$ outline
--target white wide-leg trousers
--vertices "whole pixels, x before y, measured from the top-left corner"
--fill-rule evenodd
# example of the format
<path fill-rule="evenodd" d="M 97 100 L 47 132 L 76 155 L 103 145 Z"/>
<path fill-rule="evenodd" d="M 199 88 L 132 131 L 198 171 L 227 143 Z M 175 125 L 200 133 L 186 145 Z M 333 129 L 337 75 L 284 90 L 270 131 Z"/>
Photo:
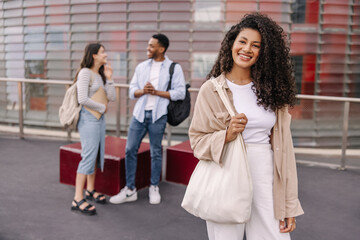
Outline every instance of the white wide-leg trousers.
<path fill-rule="evenodd" d="M 247 153 L 253 184 L 253 198 L 251 218 L 246 224 L 223 224 L 207 221 L 207 228 L 209 240 L 243 240 L 244 232 L 245 230 L 247 240 L 290 240 L 290 233 L 280 233 L 279 225 L 279 221 L 275 219 L 274 215 L 273 198 L 273 166 L 273 152 L 270 144 L 246 144 Z"/>

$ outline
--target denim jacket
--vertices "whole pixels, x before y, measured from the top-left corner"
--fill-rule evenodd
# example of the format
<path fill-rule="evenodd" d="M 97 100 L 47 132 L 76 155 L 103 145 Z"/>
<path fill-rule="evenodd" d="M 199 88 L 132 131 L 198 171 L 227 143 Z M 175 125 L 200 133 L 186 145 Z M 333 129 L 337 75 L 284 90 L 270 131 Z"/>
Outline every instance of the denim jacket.
<path fill-rule="evenodd" d="M 150 76 L 151 66 L 154 59 L 149 59 L 142 62 L 136 67 L 134 75 L 131 81 L 129 91 L 129 95 L 131 99 L 135 99 L 134 94 L 136 90 L 143 89 L 146 84 L 149 80 Z M 171 87 L 169 91 L 171 100 L 183 100 L 185 97 L 185 81 L 182 69 L 180 64 L 176 64 L 173 75 Z M 166 55 L 164 60 L 161 65 L 159 76 L 159 81 L 157 90 L 162 91 L 166 91 L 168 86 L 169 78 L 169 69 L 172 62 Z M 152 118 L 154 122 L 167 113 L 167 107 L 169 103 L 169 99 L 157 96 L 156 95 L 155 106 L 152 112 Z M 133 115 L 139 122 L 143 122 L 145 114 L 145 106 L 147 102 L 148 95 L 146 94 L 138 99 L 134 108 Z"/>

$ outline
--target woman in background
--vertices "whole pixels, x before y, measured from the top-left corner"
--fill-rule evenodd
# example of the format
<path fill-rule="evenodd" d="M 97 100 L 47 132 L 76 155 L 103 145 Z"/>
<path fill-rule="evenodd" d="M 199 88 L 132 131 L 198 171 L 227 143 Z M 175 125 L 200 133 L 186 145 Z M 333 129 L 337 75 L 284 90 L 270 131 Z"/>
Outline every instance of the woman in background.
<path fill-rule="evenodd" d="M 253 194 L 252 211 L 250 219 L 246 224 L 224 224 L 206 221 L 209 240 L 243 240 L 244 230 L 247 240 L 257 240 L 264 239 L 271 240 L 290 239 L 289 232 L 293 231 L 296 227 L 295 217 L 303 213 L 298 197 L 296 164 L 294 154 L 290 126 L 291 117 L 288 113 L 288 106 L 294 106 L 296 91 L 292 65 L 288 47 L 286 43 L 286 35 L 281 27 L 265 15 L 255 13 L 246 15 L 239 23 L 231 27 L 222 42 L 220 51 L 216 62 L 206 79 L 213 78 L 223 86 L 234 109 L 237 114 L 231 118 L 211 81 L 206 81 L 201 88 L 196 103 L 193 117 L 189 131 L 190 142 L 195 155 L 199 160 L 214 161 L 219 164 L 222 162 L 221 156 L 224 146 L 235 139 L 238 134 L 242 134 L 246 147 L 253 185 Z"/>
<path fill-rule="evenodd" d="M 103 46 L 97 43 L 93 43 L 86 46 L 84 55 L 80 64 L 80 68 L 76 74 L 75 79 L 77 86 L 78 101 L 82 106 L 78 126 L 80 137 L 82 150 L 81 155 L 82 159 L 79 163 L 77 171 L 75 189 L 75 194 L 71 209 L 89 215 L 93 215 L 97 213 L 95 207 L 84 199 L 83 190 L 86 182 L 86 199 L 92 200 L 101 204 L 106 204 L 106 199 L 104 195 L 99 193 L 95 190 L 95 179 L 96 171 L 98 167 L 103 171 L 104 165 L 105 133 L 106 128 L 104 115 L 108 109 L 108 105 L 97 102 L 90 98 L 101 88 L 105 90 L 108 101 L 115 101 L 116 97 L 114 85 L 112 78 L 112 69 L 110 65 L 107 61 L 107 55 Z M 94 110 L 102 115 L 98 120 L 88 109 Z"/>

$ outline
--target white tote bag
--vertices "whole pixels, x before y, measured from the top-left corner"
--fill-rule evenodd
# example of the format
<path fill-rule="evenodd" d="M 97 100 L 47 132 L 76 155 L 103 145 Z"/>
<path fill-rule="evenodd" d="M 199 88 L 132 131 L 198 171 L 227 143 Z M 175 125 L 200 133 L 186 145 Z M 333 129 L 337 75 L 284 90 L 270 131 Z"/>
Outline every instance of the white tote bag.
<path fill-rule="evenodd" d="M 249 220 L 251 212 L 252 198 L 253 194 L 252 189 L 252 182 L 244 142 L 240 133 L 236 139 L 228 143 L 224 147 L 221 158 L 222 162 L 221 166 L 213 161 L 200 160 L 192 174 L 183 199 L 181 206 L 190 213 L 205 220 L 221 223 L 244 223 Z M 231 116 L 235 115 L 227 96 L 224 91 L 223 87 L 216 81 L 212 79 L 217 91 Z"/>

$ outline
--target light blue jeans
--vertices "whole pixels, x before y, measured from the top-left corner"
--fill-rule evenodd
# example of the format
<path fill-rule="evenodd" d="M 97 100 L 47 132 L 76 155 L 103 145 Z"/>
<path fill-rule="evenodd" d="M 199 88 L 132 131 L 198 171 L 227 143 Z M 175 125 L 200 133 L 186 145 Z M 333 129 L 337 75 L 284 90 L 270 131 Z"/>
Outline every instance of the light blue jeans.
<path fill-rule="evenodd" d="M 95 165 L 98 158 L 99 157 L 98 167 L 103 171 L 104 165 L 105 139 L 105 132 L 106 126 L 104 114 L 103 114 L 98 121 L 89 111 L 82 107 L 78 124 L 78 128 L 80 135 L 81 146 L 82 148 L 81 155 L 82 159 L 79 163 L 78 167 L 77 172 L 82 174 L 89 175 L 93 174 Z"/>
<path fill-rule="evenodd" d="M 150 144 L 151 164 L 151 177 L 150 181 L 152 185 L 157 185 L 159 184 L 162 165 L 162 140 L 166 125 L 167 119 L 167 115 L 164 115 L 154 123 L 152 123 L 152 111 L 145 111 L 145 117 L 144 122 L 139 122 L 133 117 L 129 127 L 127 143 L 126 144 L 126 154 L 125 158 L 126 176 L 126 186 L 131 189 L 135 189 L 135 179 L 137 164 L 137 156 L 138 150 L 143 139 L 147 132 L 149 133 Z"/>

